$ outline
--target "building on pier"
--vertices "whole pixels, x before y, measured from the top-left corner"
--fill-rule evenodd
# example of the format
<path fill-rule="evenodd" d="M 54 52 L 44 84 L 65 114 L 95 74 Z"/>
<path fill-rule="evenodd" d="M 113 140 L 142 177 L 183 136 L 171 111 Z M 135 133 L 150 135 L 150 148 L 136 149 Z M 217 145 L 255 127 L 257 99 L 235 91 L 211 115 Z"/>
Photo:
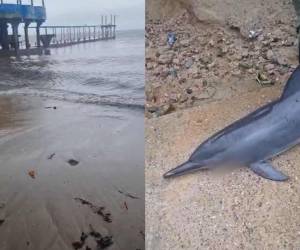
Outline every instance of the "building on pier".
<path fill-rule="evenodd" d="M 25 4 L 25 0 L 18 0 L 14 3 L 8 3 L 9 1 L 5 0 L 1 0 L 0 5 L 0 43 L 2 50 L 7 51 L 13 49 L 18 53 L 20 45 L 19 42 L 19 25 L 24 23 L 24 33 L 25 45 L 26 49 L 30 48 L 28 29 L 30 24 L 35 23 L 36 27 L 37 47 L 40 47 L 40 27 L 46 20 L 46 10 L 44 0 L 43 0 L 38 4 L 35 2 L 38 0 L 27 0 Z M 12 30 L 12 34 L 10 36 L 8 30 L 10 24 Z"/>

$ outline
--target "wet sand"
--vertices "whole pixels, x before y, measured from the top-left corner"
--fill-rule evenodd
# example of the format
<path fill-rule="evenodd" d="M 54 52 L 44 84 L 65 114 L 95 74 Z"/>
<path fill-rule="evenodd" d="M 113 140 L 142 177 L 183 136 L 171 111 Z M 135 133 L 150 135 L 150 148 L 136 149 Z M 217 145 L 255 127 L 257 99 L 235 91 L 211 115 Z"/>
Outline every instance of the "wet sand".
<path fill-rule="evenodd" d="M 162 179 L 162 174 L 186 160 L 196 147 L 210 135 L 269 101 L 274 99 L 280 95 L 282 86 L 269 87 L 252 92 L 248 92 L 207 104 L 161 117 L 146 120 L 146 233 L 146 248 L 159 250 L 176 249 L 294 249 L 300 249 L 300 181 L 300 161 L 299 146 L 274 159 L 274 166 L 290 176 L 290 181 L 282 183 L 272 182 L 259 177 L 246 168 L 236 169 L 223 173 L 209 171 L 199 172 L 167 180 Z"/>
<path fill-rule="evenodd" d="M 0 167 L 1 171 L 0 180 L 0 250 L 22 250 L 26 249 L 39 250 L 56 250 L 73 249 L 72 243 L 80 240 L 81 232 L 90 233 L 90 224 L 94 230 L 103 236 L 112 236 L 114 244 L 109 249 L 144 249 L 144 138 L 143 113 L 138 111 L 101 106 L 68 103 L 31 97 L 11 96 L 0 98 Z M 96 239 L 89 236 L 86 242 L 92 249 L 96 249 Z M 111 223 L 102 216 L 99 210 L 112 219 Z M 77 165 L 67 163 L 71 159 L 78 161 Z M 30 170 L 33 175 L 33 179 L 29 174 Z M 46 107 L 57 107 L 56 109 Z"/>

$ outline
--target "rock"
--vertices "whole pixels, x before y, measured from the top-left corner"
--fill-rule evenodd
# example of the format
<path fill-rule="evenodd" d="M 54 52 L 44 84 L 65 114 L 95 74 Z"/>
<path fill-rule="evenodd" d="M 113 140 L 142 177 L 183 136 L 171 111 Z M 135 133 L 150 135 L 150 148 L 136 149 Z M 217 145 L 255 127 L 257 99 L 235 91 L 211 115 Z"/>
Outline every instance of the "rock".
<path fill-rule="evenodd" d="M 212 63 L 213 60 L 211 55 L 209 54 L 203 54 L 200 59 L 201 62 L 206 65 Z"/>
<path fill-rule="evenodd" d="M 273 60 L 274 58 L 274 54 L 272 50 L 268 50 L 266 56 L 268 60 Z"/>
<path fill-rule="evenodd" d="M 246 58 L 250 55 L 249 54 L 248 50 L 244 49 L 241 54 L 242 58 Z"/>
<path fill-rule="evenodd" d="M 283 45 L 289 47 L 289 46 L 293 46 L 293 45 L 297 44 L 297 39 L 296 41 L 294 37 L 288 37 L 284 42 L 283 40 Z"/>
<path fill-rule="evenodd" d="M 261 72 L 259 72 L 256 78 L 257 82 L 261 85 L 263 86 L 270 85 L 274 85 L 274 82 L 268 78 L 268 76 Z"/>
<path fill-rule="evenodd" d="M 208 63 L 207 68 L 210 70 L 215 67 L 216 63 L 214 62 L 213 62 L 209 64 Z"/>
<path fill-rule="evenodd" d="M 190 88 L 187 88 L 186 91 L 187 94 L 192 94 L 193 92 L 194 91 Z"/>
<path fill-rule="evenodd" d="M 213 41 L 212 39 L 208 42 L 209 46 L 214 47 L 215 45 L 214 39 Z"/>
<path fill-rule="evenodd" d="M 284 66 L 288 66 L 289 65 L 288 61 L 285 57 L 281 56 L 281 57 L 276 58 L 277 63 L 280 65 Z"/>
<path fill-rule="evenodd" d="M 170 93 L 170 98 L 171 102 L 176 103 L 180 98 L 180 94 L 172 93 L 171 95 Z"/>
<path fill-rule="evenodd" d="M 186 40 L 182 40 L 180 41 L 180 45 L 183 47 L 188 47 L 190 44 L 190 42 L 187 38 Z"/>
<path fill-rule="evenodd" d="M 192 66 L 194 62 L 193 63 L 193 59 L 190 58 L 189 57 L 185 63 L 185 67 L 188 69 Z"/>
<path fill-rule="evenodd" d="M 199 77 L 199 73 L 200 73 L 197 65 L 193 65 L 188 71 L 188 74 L 193 78 L 197 78 Z"/>
<path fill-rule="evenodd" d="M 244 69 L 248 69 L 252 68 L 253 65 L 249 63 L 245 62 L 240 62 L 239 65 L 239 67 Z"/>
<path fill-rule="evenodd" d="M 147 70 L 151 70 L 154 69 L 154 64 L 152 63 L 148 63 L 150 62 L 146 63 L 146 68 Z"/>
<path fill-rule="evenodd" d="M 166 54 L 160 55 L 158 59 L 158 62 L 161 64 L 171 64 L 171 63 L 173 59 L 173 55 L 172 53 L 168 53 Z"/>
<path fill-rule="evenodd" d="M 205 78 L 202 83 L 202 86 L 205 87 L 208 85 L 208 82 Z"/>
<path fill-rule="evenodd" d="M 157 56 L 157 50 L 156 50 L 152 48 L 153 49 L 147 49 L 146 52 L 146 60 L 155 60 L 155 59 Z"/>
<path fill-rule="evenodd" d="M 166 104 L 158 108 L 158 111 L 156 112 L 158 116 L 165 115 L 170 113 L 174 111 L 175 109 L 175 107 L 171 104 Z"/>
<path fill-rule="evenodd" d="M 265 65 L 265 70 L 270 71 L 274 69 L 275 68 L 274 64 L 270 64 L 272 63 Z"/>
<path fill-rule="evenodd" d="M 174 78 L 178 77 L 177 76 L 177 71 L 174 67 L 169 70 L 169 74 Z"/>
<path fill-rule="evenodd" d="M 174 58 L 173 60 L 173 64 L 178 65 L 180 64 L 180 60 L 178 58 Z"/>
<path fill-rule="evenodd" d="M 233 76 L 237 76 L 237 77 L 241 76 L 241 71 L 240 70 L 236 70 L 231 73 Z"/>
<path fill-rule="evenodd" d="M 240 23 L 237 18 L 236 18 L 232 16 L 231 16 L 226 19 L 226 23 L 229 27 L 229 28 L 233 30 L 240 31 Z"/>
<path fill-rule="evenodd" d="M 222 46 L 220 49 L 219 47 L 216 55 L 219 57 L 223 57 L 228 51 L 228 47 L 226 47 Z"/>
<path fill-rule="evenodd" d="M 153 113 L 157 112 L 158 111 L 158 107 L 154 106 L 148 106 L 147 109 L 148 112 Z"/>

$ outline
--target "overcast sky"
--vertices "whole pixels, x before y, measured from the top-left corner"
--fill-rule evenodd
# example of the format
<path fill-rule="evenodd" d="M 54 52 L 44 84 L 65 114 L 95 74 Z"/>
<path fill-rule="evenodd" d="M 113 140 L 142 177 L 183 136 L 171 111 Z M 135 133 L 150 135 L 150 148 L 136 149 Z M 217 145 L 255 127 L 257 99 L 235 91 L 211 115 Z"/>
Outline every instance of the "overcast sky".
<path fill-rule="evenodd" d="M 74 25 L 97 24 L 101 23 L 101 14 L 106 15 L 113 14 L 117 14 L 117 21 L 118 29 L 144 29 L 145 4 L 145 0 L 74 0 L 45 0 L 47 11 L 47 25 Z"/>

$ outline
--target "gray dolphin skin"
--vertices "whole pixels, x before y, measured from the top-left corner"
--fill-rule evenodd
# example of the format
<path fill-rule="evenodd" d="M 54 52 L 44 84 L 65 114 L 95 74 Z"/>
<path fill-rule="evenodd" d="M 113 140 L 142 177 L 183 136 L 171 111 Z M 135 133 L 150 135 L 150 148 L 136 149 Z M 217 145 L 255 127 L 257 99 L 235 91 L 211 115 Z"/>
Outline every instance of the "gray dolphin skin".
<path fill-rule="evenodd" d="M 165 178 L 173 177 L 194 171 L 204 169 L 208 169 L 223 165 L 236 164 L 249 167 L 253 172 L 264 178 L 275 181 L 286 181 L 288 177 L 273 167 L 267 160 L 281 153 L 300 143 L 300 66 L 298 66 L 289 79 L 280 98 L 260 108 L 241 119 L 235 122 L 212 136 L 204 142 L 193 152 L 188 161 L 164 174 Z"/>

